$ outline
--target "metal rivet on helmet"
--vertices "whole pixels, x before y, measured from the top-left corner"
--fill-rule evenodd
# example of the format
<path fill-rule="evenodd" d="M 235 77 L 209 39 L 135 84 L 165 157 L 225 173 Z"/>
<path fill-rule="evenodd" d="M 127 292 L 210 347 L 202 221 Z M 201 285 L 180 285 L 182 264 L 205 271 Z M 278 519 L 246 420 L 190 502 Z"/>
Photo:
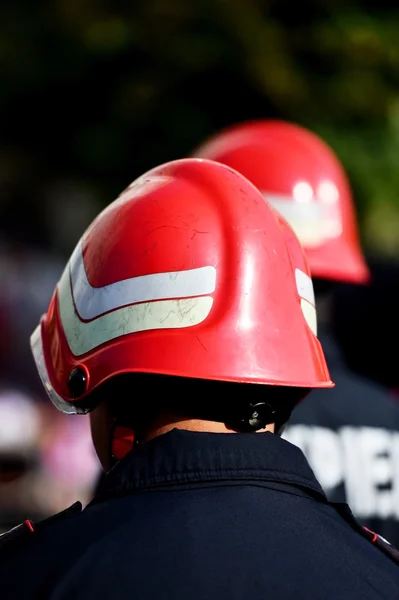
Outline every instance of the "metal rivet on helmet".
<path fill-rule="evenodd" d="M 75 367 L 71 372 L 68 379 L 68 388 L 72 397 L 77 398 L 83 395 L 87 390 L 88 381 L 88 377 L 86 371 L 81 367 Z"/>

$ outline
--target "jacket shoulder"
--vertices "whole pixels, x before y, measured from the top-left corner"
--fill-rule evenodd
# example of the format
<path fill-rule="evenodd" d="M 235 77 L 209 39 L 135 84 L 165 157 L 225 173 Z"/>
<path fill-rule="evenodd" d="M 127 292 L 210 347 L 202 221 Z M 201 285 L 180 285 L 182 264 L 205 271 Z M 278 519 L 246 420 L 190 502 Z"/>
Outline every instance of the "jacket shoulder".
<path fill-rule="evenodd" d="M 42 530 L 45 529 L 54 523 L 66 519 L 71 516 L 78 514 L 82 511 L 82 504 L 77 502 L 66 509 L 46 519 L 35 523 L 29 520 L 25 520 L 24 522 L 4 533 L 0 535 L 0 558 L 7 554 L 13 549 L 22 545 L 35 536 L 39 535 Z"/>
<path fill-rule="evenodd" d="M 334 507 L 345 520 L 359 533 L 399 566 L 399 550 L 387 540 L 378 534 L 364 526 L 361 525 L 354 516 L 349 506 L 345 503 L 339 503 L 329 502 L 330 505 Z"/>
<path fill-rule="evenodd" d="M 371 530 L 366 527 L 363 527 L 363 531 L 366 537 L 378 548 L 392 560 L 399 566 L 399 550 L 394 546 L 387 540 L 378 534 Z"/>

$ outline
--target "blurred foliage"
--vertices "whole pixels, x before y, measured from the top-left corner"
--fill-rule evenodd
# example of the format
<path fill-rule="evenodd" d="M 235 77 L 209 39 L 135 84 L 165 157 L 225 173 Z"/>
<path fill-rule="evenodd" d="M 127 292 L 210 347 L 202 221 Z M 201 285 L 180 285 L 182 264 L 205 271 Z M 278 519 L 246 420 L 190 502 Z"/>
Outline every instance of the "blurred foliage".
<path fill-rule="evenodd" d="M 356 196 L 365 244 L 369 250 L 399 256 L 399 11 L 383 1 L 293 0 L 129 0 L 56 0 L 50 1 L 2 0 L 0 7 L 0 184 L 3 225 L 13 220 L 25 221 L 24 236 L 33 231 L 45 240 L 44 215 L 47 184 L 63 178 L 81 182 L 93 192 L 102 207 L 136 176 L 159 163 L 188 154 L 199 142 L 223 126 L 248 118 L 277 117 L 295 121 L 318 131 L 335 149 L 347 168 Z"/>

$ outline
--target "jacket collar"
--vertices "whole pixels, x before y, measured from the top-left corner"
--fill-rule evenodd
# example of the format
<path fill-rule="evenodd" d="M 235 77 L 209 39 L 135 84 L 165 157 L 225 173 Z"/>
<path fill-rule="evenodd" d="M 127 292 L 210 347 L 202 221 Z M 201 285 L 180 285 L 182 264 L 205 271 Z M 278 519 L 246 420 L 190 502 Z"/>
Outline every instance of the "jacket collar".
<path fill-rule="evenodd" d="M 295 446 L 271 433 L 243 434 L 222 434 L 191 432 L 175 429 L 170 432 L 138 446 L 114 467 L 105 478 L 94 501 L 110 495 L 118 495 L 140 490 L 146 490 L 168 486 L 220 481 L 245 481 L 272 482 L 296 486 L 311 492 L 325 496 L 301 450 Z"/>

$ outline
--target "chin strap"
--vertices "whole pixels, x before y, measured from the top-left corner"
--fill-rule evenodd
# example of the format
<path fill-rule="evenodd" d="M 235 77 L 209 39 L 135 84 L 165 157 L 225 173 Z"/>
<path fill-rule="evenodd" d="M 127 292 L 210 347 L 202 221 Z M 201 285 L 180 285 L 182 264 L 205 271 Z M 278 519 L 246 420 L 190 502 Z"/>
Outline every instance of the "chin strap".
<path fill-rule="evenodd" d="M 133 449 L 135 440 L 135 434 L 134 430 L 128 427 L 115 424 L 112 435 L 111 440 L 111 453 L 112 459 L 115 463 L 123 458 Z"/>

